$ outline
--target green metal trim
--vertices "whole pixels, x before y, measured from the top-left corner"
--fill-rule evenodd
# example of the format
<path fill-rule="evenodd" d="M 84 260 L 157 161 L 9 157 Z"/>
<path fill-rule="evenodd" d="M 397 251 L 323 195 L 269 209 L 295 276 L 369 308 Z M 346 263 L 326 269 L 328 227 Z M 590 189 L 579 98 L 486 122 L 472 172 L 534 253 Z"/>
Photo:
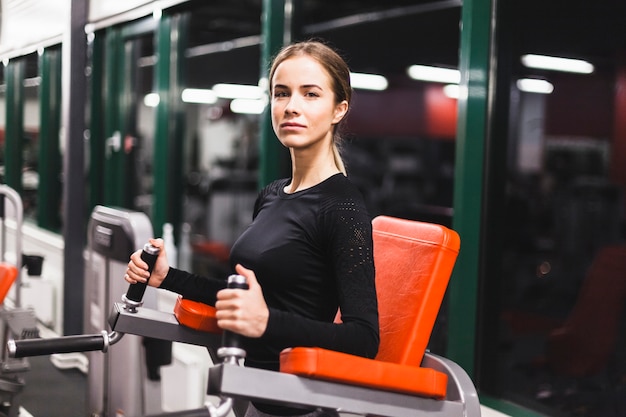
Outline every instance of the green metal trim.
<path fill-rule="evenodd" d="M 171 197 L 173 186 L 171 179 L 176 165 L 174 157 L 170 157 L 170 136 L 171 120 L 170 111 L 172 98 L 170 85 L 171 69 L 170 65 L 172 18 L 165 15 L 160 21 L 157 31 L 156 53 L 159 58 L 156 64 L 154 80 L 155 84 L 154 89 L 159 93 L 159 103 L 156 110 L 157 114 L 155 123 L 154 154 L 154 166 L 162 168 L 154 170 L 154 177 L 152 222 L 155 233 L 161 230 L 164 223 L 168 221 L 171 215 Z"/>
<path fill-rule="evenodd" d="M 161 19 L 157 32 L 157 56 L 168 58 L 157 60 L 155 71 L 155 85 L 154 90 L 158 92 L 160 98 L 156 116 L 154 166 L 164 167 L 154 172 L 154 198 L 152 222 L 155 231 L 160 231 L 164 223 L 169 222 L 177 228 L 182 219 L 184 195 L 183 178 L 183 160 L 185 116 L 181 95 L 184 83 L 184 76 L 185 54 L 190 17 L 189 12 L 172 16 L 165 16 Z"/>
<path fill-rule="evenodd" d="M 60 213 L 62 188 L 60 179 L 62 168 L 62 161 L 59 144 L 61 113 L 61 48 L 52 48 L 45 50 L 39 57 L 39 75 L 41 79 L 39 90 L 40 121 L 39 138 L 38 171 L 39 175 L 37 221 L 39 227 L 55 232 L 61 231 L 61 218 Z"/>
<path fill-rule="evenodd" d="M 458 104 L 458 119 L 456 153 L 453 227 L 461 236 L 461 249 L 449 287 L 448 310 L 449 315 L 447 356 L 465 369 L 470 376 L 474 376 L 476 344 L 478 291 L 481 252 L 484 168 L 483 164 L 487 132 L 488 107 L 491 16 L 491 0 L 465 0 L 462 7 L 462 22 L 460 55 L 461 91 L 467 91 L 467 97 L 460 97 Z"/>
<path fill-rule="evenodd" d="M 171 122 L 169 133 L 170 160 L 169 164 L 171 173 L 169 179 L 169 209 L 167 221 L 174 225 L 174 235 L 176 240 L 179 235 L 178 230 L 183 218 L 184 186 L 184 151 L 185 143 L 181 138 L 185 138 L 186 116 L 184 104 L 181 97 L 182 92 L 186 84 L 186 65 L 185 52 L 187 48 L 188 34 L 191 16 L 189 12 L 172 16 L 170 30 L 170 47 L 169 62 L 171 70 L 169 86 L 170 102 L 169 100 L 170 109 L 169 113 Z"/>
<path fill-rule="evenodd" d="M 104 94 L 104 124 L 105 152 L 103 186 L 103 201 L 104 205 L 119 206 L 122 200 L 118 197 L 117 184 L 115 173 L 122 170 L 120 152 L 115 150 L 113 140 L 114 136 L 120 136 L 121 141 L 121 133 L 119 125 L 118 98 L 120 94 L 119 77 L 119 67 L 122 61 L 120 50 L 122 50 L 121 43 L 121 37 L 117 28 L 107 28 L 105 36 L 105 59 L 104 84 L 103 88 Z"/>
<path fill-rule="evenodd" d="M 105 69 L 103 78 L 104 104 L 104 140 L 96 132 L 96 140 L 92 146 L 92 154 L 94 161 L 98 159 L 102 140 L 105 154 L 101 182 L 103 190 L 102 199 L 102 204 L 129 208 L 133 208 L 133 187 L 128 180 L 132 161 L 124 151 L 124 139 L 126 135 L 136 134 L 128 131 L 132 123 L 131 119 L 134 115 L 136 98 L 131 88 L 134 84 L 135 73 L 132 69 L 137 48 L 132 38 L 150 33 L 155 29 L 157 24 L 156 20 L 150 17 L 128 25 L 122 28 L 112 27 L 106 29 L 104 53 L 105 57 Z M 101 116 L 96 113 L 100 105 L 94 101 L 92 113 L 92 121 Z M 99 79 L 94 79 L 94 98 L 96 101 L 101 94 L 95 89 L 100 83 Z M 100 198 L 92 194 L 92 205 Z M 100 59 L 96 55 L 93 59 Z M 93 168 L 98 169 L 95 164 Z"/>
<path fill-rule="evenodd" d="M 24 132 L 23 125 L 24 97 L 24 90 L 23 85 L 25 70 L 25 64 L 23 59 L 17 59 L 9 62 L 5 69 L 6 97 L 5 156 L 5 179 L 4 177 L 5 184 L 11 187 L 20 194 L 22 193 L 23 145 Z"/>
<path fill-rule="evenodd" d="M 497 399 L 486 395 L 480 395 L 481 404 L 512 417 L 546 417 L 548 414 L 542 414 L 506 400 L 501 399 Z"/>
<path fill-rule="evenodd" d="M 272 181 L 286 175 L 290 175 L 289 156 L 285 149 L 276 138 L 271 123 L 270 106 L 267 106 L 261 118 L 259 156 L 259 188 L 263 187 Z M 262 23 L 261 70 L 260 79 L 267 80 L 272 58 L 285 43 L 285 0 L 263 0 Z M 269 79 L 267 84 L 269 89 Z"/>
<path fill-rule="evenodd" d="M 490 261 L 481 262 L 481 281 L 479 286 L 480 300 L 478 307 L 477 350 L 476 360 L 477 380 L 483 393 L 488 392 L 493 395 L 499 395 L 503 388 L 501 368 L 505 365 L 499 355 L 500 343 L 493 343 L 500 338 L 502 329 L 501 325 L 502 293 L 504 289 L 503 270 L 503 258 L 505 245 L 506 216 L 501 215 L 507 210 L 506 190 L 508 179 L 508 140 L 510 129 L 509 123 L 511 95 L 511 65 L 506 64 L 512 60 L 511 55 L 512 48 L 510 2 L 494 1 L 492 13 L 493 18 L 491 60 L 495 64 L 491 69 L 492 98 L 490 108 L 486 151 L 485 156 L 485 170 L 483 218 L 489 220 L 484 222 L 482 259 Z"/>
<path fill-rule="evenodd" d="M 96 205 L 104 204 L 105 198 L 105 126 L 110 120 L 106 119 L 104 101 L 111 98 L 106 97 L 105 76 L 103 71 L 105 47 L 105 39 L 104 32 L 98 32 L 89 46 L 89 54 L 90 60 L 88 64 L 91 69 L 88 88 L 90 92 L 89 113 L 89 165 L 88 182 L 89 186 L 88 199 L 88 213 L 92 212 Z"/>
<path fill-rule="evenodd" d="M 182 224 L 184 209 L 184 195 L 185 191 L 184 186 L 185 177 L 183 168 L 185 143 L 182 139 L 186 137 L 186 110 L 182 98 L 182 92 L 187 84 L 186 73 L 187 75 L 185 53 L 188 47 L 189 32 L 190 26 L 191 16 L 189 12 L 177 15 L 172 26 L 172 38 L 177 40 L 171 47 L 172 56 L 171 54 L 172 65 L 176 70 L 176 74 L 171 76 L 172 86 L 171 90 L 173 95 L 172 103 L 172 109 L 174 124 L 172 131 L 171 139 L 176 147 L 176 162 L 178 165 L 175 170 L 175 175 L 171 176 L 174 180 L 174 188 L 172 192 L 173 205 L 171 222 L 175 225 L 175 240 L 180 234 L 178 227 Z"/>
<path fill-rule="evenodd" d="M 117 110 L 121 136 L 121 149 L 117 152 L 121 168 L 114 173 L 119 206 L 130 209 L 134 209 L 134 199 L 136 192 L 134 180 L 134 160 L 131 154 L 138 151 L 134 147 L 130 152 L 126 152 L 126 141 L 136 137 L 138 133 L 135 129 L 137 120 L 137 96 L 133 87 L 137 85 L 136 63 L 140 52 L 139 44 L 133 39 L 123 38 L 120 43 L 120 47 L 122 79 L 119 84 L 120 90 Z"/>

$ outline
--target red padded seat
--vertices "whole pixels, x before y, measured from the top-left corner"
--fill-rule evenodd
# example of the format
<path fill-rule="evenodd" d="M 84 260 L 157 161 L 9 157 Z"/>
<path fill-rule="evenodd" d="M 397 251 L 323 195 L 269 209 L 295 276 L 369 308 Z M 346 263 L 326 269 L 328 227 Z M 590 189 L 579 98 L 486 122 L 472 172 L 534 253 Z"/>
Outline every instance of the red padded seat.
<path fill-rule="evenodd" d="M 447 375 L 433 369 L 407 365 L 401 365 L 389 362 L 384 362 L 320 348 L 306 348 L 298 347 L 284 350 L 281 354 L 280 372 L 296 374 L 302 376 L 368 387 L 381 390 L 405 393 L 440 399 L 445 398 L 447 383 Z"/>
<path fill-rule="evenodd" d="M 202 303 L 183 298 L 179 296 L 176 301 L 174 308 L 174 314 L 180 324 L 197 330 L 215 333 L 221 333 L 222 331 L 217 324 L 217 320 L 215 316 L 216 309 L 212 306 Z"/>
<path fill-rule="evenodd" d="M 2 262 L 0 265 L 0 304 L 2 304 L 11 287 L 15 281 L 18 275 L 18 269 L 13 265 L 6 263 Z"/>

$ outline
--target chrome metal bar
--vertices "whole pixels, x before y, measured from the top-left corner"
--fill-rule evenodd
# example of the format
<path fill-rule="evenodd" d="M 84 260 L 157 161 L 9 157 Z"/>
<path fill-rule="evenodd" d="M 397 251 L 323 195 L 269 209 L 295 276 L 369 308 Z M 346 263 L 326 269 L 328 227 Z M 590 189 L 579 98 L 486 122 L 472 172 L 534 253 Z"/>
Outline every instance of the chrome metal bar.
<path fill-rule="evenodd" d="M 124 303 L 115 303 L 109 317 L 109 324 L 112 330 L 117 332 L 130 334 L 203 346 L 216 349 L 221 345 L 221 335 L 196 330 L 180 325 L 173 314 L 143 307 L 137 308 L 135 312 L 126 309 Z"/>
<path fill-rule="evenodd" d="M 23 204 L 20 195 L 12 188 L 6 185 L 0 185 L 0 194 L 4 194 L 13 203 L 13 207 L 15 211 L 15 251 L 15 265 L 18 270 L 18 274 L 14 284 L 15 288 L 15 295 L 14 308 L 21 308 L 21 282 L 22 260 L 22 236 L 23 214 Z M 6 205 L 5 207 L 5 218 L 6 216 Z M 2 248 L 3 252 L 6 248 Z M 6 228 L 6 221 L 4 226 Z"/>
<path fill-rule="evenodd" d="M 311 379 L 283 373 L 243 367 L 230 364 L 220 364 L 209 369 L 208 395 L 222 395 L 235 398 L 242 398 L 294 407 L 310 408 L 317 407 L 365 416 L 372 415 L 390 417 L 414 417 L 423 413 L 429 417 L 464 417 L 464 406 L 460 401 L 436 400 L 398 393 L 381 391 L 367 388 Z"/>

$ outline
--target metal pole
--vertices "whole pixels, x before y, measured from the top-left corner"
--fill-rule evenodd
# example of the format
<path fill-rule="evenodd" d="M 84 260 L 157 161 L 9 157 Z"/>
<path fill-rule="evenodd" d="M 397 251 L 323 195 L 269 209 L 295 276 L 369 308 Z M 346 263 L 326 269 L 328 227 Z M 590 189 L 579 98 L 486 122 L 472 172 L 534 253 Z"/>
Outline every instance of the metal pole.
<path fill-rule="evenodd" d="M 0 193 L 12 201 L 15 212 L 15 223 L 16 221 L 15 229 L 15 262 L 18 272 L 14 285 L 16 290 L 15 293 L 15 308 L 21 308 L 21 281 L 22 259 L 22 235 L 23 213 L 23 206 L 21 198 L 17 191 L 6 185 L 0 185 Z M 2 249 L 4 252 L 5 248 L 3 245 Z M 6 225 L 3 225 L 3 232 Z M 5 208 L 5 215 L 6 213 L 6 206 Z"/>
<path fill-rule="evenodd" d="M 292 12 L 291 2 L 287 0 L 264 0 L 262 14 L 261 74 L 260 75 L 261 83 L 269 88 L 268 72 L 272 58 L 284 44 L 290 42 L 291 36 L 291 31 L 285 27 L 285 21 L 291 22 L 291 17 L 285 15 Z M 263 187 L 272 181 L 290 173 L 289 154 L 276 138 L 271 125 L 271 118 L 268 105 L 261 119 L 260 138 L 259 188 Z M 289 7 L 285 7 L 287 2 Z"/>
<path fill-rule="evenodd" d="M 460 234 L 463 248 L 459 254 L 448 290 L 448 344 L 446 356 L 463 367 L 470 376 L 474 375 L 476 343 L 478 289 L 480 274 L 480 261 L 484 234 L 483 211 L 484 157 L 488 132 L 487 127 L 490 92 L 490 43 L 492 11 L 492 0 L 465 0 L 462 7 L 462 22 L 460 59 L 461 85 L 462 96 L 458 99 L 458 124 L 457 128 L 453 228 Z"/>
<path fill-rule="evenodd" d="M 84 27 L 87 22 L 88 0 L 71 0 L 70 26 L 66 32 L 63 50 L 63 62 L 70 63 L 63 66 L 63 115 L 65 151 L 64 160 L 64 192 L 63 211 L 64 225 L 63 229 L 64 241 L 64 289 L 63 330 L 64 334 L 81 334 L 83 329 L 83 302 L 76 302 L 83 299 L 84 285 L 84 263 L 83 253 L 85 245 L 86 215 L 85 195 L 86 179 L 84 160 L 85 134 L 86 80 L 85 76 L 87 44 Z"/>

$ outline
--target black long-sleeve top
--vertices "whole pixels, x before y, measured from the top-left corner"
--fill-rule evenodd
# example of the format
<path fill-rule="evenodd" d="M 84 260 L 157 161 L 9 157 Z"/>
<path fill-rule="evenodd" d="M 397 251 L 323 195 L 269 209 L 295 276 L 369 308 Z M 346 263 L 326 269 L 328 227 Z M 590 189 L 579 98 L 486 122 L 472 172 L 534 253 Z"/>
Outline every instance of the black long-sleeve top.
<path fill-rule="evenodd" d="M 230 258 L 232 267 L 239 263 L 255 272 L 270 312 L 266 332 L 258 339 L 245 339 L 246 366 L 277 370 L 279 353 L 283 348 L 298 346 L 315 346 L 371 358 L 377 354 L 379 340 L 378 317 L 375 285 L 371 220 L 359 191 L 343 174 L 337 174 L 310 188 L 290 194 L 283 192 L 290 179 L 276 180 L 261 191 L 255 203 L 252 222 L 233 245 Z M 225 279 L 213 279 L 192 274 L 172 268 L 160 287 L 180 293 L 185 297 L 214 305 L 216 292 L 225 287 Z M 342 324 L 333 323 L 339 306 L 341 310 Z"/>

